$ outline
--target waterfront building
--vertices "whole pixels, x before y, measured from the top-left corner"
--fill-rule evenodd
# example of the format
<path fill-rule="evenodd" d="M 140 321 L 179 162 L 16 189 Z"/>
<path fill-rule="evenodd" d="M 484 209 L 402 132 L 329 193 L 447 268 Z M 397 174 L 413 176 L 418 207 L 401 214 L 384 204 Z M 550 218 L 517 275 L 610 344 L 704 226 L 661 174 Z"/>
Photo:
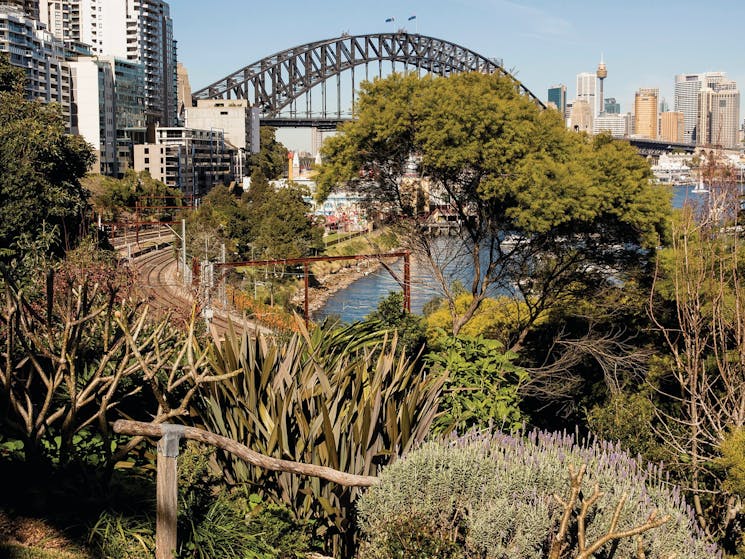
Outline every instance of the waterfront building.
<path fill-rule="evenodd" d="M 656 88 L 641 88 L 635 93 L 634 134 L 639 137 L 651 139 L 656 139 L 658 136 L 658 108 L 659 90 Z"/>
<path fill-rule="evenodd" d="M 152 177 L 163 182 L 167 185 L 179 189 L 186 195 L 201 195 L 206 193 L 217 184 L 229 185 L 233 179 L 232 168 L 237 149 L 226 142 L 222 130 L 203 130 L 181 127 L 157 127 L 155 131 L 155 142 L 134 146 L 134 171 L 147 170 Z"/>
<path fill-rule="evenodd" d="M 722 72 L 709 72 L 705 73 L 680 74 L 675 76 L 674 109 L 675 112 L 680 112 L 684 114 L 684 143 L 699 143 L 696 130 L 699 118 L 699 99 L 698 94 L 702 87 L 713 87 L 714 84 L 726 81 L 726 74 Z"/>
<path fill-rule="evenodd" d="M 254 113 L 245 99 L 215 100 L 205 100 L 199 99 L 194 107 L 185 107 L 185 127 L 208 130 L 213 129 L 224 131 L 225 140 L 238 150 L 234 163 L 233 173 L 237 181 L 242 180 L 246 167 L 246 153 L 250 151 Z"/>
<path fill-rule="evenodd" d="M 719 81 L 702 88 L 698 93 L 699 101 L 698 105 L 697 140 L 697 145 L 716 146 L 727 148 L 734 148 L 738 142 L 738 136 L 740 95 L 735 81 Z"/>
<path fill-rule="evenodd" d="M 607 114 L 621 114 L 621 108 L 620 103 L 617 102 L 615 98 L 606 98 L 604 101 L 604 112 Z"/>
<path fill-rule="evenodd" d="M 28 16 L 21 7 L 2 4 L 0 8 L 0 52 L 8 55 L 11 64 L 24 70 L 26 75 L 25 92 L 27 99 L 38 100 L 44 103 L 59 103 L 64 117 L 69 126 L 70 112 L 70 69 L 65 59 L 65 48 L 63 42 L 50 33 L 41 22 Z"/>
<path fill-rule="evenodd" d="M 559 85 L 553 86 L 548 89 L 548 102 L 550 106 L 552 104 L 563 115 L 565 114 L 567 102 L 566 95 L 566 86 L 560 83 Z"/>
<path fill-rule="evenodd" d="M 684 114 L 681 112 L 668 111 L 660 113 L 660 139 L 671 142 L 680 143 L 684 143 Z"/>
<path fill-rule="evenodd" d="M 581 73 L 577 75 L 577 90 L 576 101 L 586 101 L 591 111 L 593 119 L 598 112 L 597 101 L 597 85 L 598 79 L 596 73 Z"/>
<path fill-rule="evenodd" d="M 594 119 L 593 126 L 593 133 L 596 134 L 603 132 L 610 132 L 613 137 L 620 138 L 626 138 L 630 136 L 632 131 L 631 123 L 632 119 L 631 114 L 612 114 L 606 113 L 598 116 Z"/>

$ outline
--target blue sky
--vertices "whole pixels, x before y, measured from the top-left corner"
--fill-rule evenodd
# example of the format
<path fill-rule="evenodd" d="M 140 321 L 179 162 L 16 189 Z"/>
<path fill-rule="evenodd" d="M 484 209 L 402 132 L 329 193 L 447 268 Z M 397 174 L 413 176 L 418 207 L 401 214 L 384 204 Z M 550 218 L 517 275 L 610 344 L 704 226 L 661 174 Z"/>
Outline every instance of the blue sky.
<path fill-rule="evenodd" d="M 358 34 L 391 31 L 403 26 L 414 33 L 416 24 L 405 20 L 415 14 L 419 33 L 453 41 L 489 57 L 502 58 L 507 69 L 517 69 L 517 77 L 543 100 L 549 85 L 566 83 L 570 100 L 575 95 L 576 73 L 594 71 L 602 53 L 608 69 L 604 96 L 617 98 L 624 112 L 631 110 L 634 92 L 641 87 L 658 87 L 671 106 L 675 73 L 723 71 L 745 89 L 745 3 L 740 0 L 677 1 L 639 0 L 594 1 L 576 0 L 437 0 L 309 1 L 259 2 L 248 0 L 170 0 L 180 61 L 187 67 L 193 89 L 201 88 L 244 66 L 283 49 L 321 39 L 340 36 L 343 32 Z M 395 17 L 395 28 L 384 19 Z"/>

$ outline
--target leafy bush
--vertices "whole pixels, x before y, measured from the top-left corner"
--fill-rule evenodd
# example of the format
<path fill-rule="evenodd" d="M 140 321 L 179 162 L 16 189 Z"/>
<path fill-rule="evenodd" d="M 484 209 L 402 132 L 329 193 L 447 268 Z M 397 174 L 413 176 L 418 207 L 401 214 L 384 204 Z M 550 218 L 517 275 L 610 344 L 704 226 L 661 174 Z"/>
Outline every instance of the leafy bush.
<path fill-rule="evenodd" d="M 579 557 L 579 521 L 586 523 L 586 543 L 598 542 L 610 529 L 614 512 L 620 513 L 616 533 L 644 525 L 655 510 L 658 519 L 670 516 L 661 528 L 642 532 L 639 540 L 623 538 L 599 548 L 597 557 L 666 559 L 674 555 L 677 559 L 712 558 L 722 556 L 715 547 L 707 543 L 697 529 L 693 516 L 677 488 L 670 486 L 662 470 L 652 466 L 645 468 L 614 446 L 605 443 L 577 444 L 571 436 L 533 432 L 523 439 L 500 434 L 489 436 L 470 436 L 452 443 L 429 443 L 383 471 L 380 485 L 370 489 L 358 502 L 358 520 L 364 536 L 360 558 L 420 558 L 415 548 L 403 544 L 420 539 L 430 546 L 449 542 L 458 547 L 457 557 L 476 558 L 542 559 L 548 557 L 553 540 L 560 532 L 560 524 L 566 510 L 568 523 L 561 541 L 568 546 L 557 557 Z M 563 497 L 568 494 L 567 471 L 581 471 L 581 464 L 587 464 L 587 475 L 579 478 L 574 499 Z M 395 534 L 410 530 L 405 542 L 395 540 Z"/>
<path fill-rule="evenodd" d="M 480 337 L 474 338 L 466 336 L 451 337 L 442 332 L 438 342 L 439 349 L 428 354 L 427 358 L 435 373 L 447 375 L 440 404 L 441 415 L 436 419 L 434 427 L 437 432 L 448 432 L 455 430 L 462 433 L 470 429 L 484 429 L 494 425 L 507 431 L 519 428 L 523 420 L 519 407 L 520 399 L 519 390 L 529 377 L 526 370 L 513 364 L 518 354 L 504 351 L 501 342 Z"/>

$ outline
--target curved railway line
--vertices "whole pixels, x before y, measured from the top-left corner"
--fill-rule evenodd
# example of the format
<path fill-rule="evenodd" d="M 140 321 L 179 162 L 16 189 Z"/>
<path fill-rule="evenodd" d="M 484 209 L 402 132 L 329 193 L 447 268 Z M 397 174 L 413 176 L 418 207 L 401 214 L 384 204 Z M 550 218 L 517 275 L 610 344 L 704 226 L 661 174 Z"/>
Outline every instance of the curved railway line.
<path fill-rule="evenodd" d="M 167 247 L 152 251 L 133 259 L 131 264 L 139 273 L 142 287 L 147 293 L 151 307 L 158 312 L 175 314 L 177 318 L 183 320 L 187 325 L 195 302 L 193 293 L 182 285 L 178 279 L 175 269 L 176 263 L 172 247 Z M 236 332 L 242 332 L 244 328 L 253 333 L 272 334 L 271 330 L 250 320 L 232 313 L 227 313 L 219 309 L 214 309 L 214 313 L 210 323 L 210 328 L 215 336 L 222 337 L 228 330 L 231 321 Z M 197 300 L 197 311 L 201 311 L 201 304 Z"/>

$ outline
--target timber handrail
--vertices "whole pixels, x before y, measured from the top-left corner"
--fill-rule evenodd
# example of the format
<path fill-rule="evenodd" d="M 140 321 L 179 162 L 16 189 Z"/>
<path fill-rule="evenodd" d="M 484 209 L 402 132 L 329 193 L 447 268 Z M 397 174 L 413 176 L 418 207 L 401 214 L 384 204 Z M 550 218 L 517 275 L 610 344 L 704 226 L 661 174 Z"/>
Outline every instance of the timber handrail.
<path fill-rule="evenodd" d="M 254 451 L 244 445 L 233 440 L 199 428 L 185 426 L 179 430 L 180 436 L 187 439 L 209 444 L 228 452 L 248 463 L 268 470 L 286 472 L 321 478 L 344 486 L 361 487 L 369 487 L 379 484 L 379 478 L 372 476 L 365 476 L 346 473 L 327 467 L 279 459 L 267 456 Z M 113 431 L 119 434 L 137 436 L 160 437 L 164 435 L 164 425 L 119 419 L 113 423 Z"/>

